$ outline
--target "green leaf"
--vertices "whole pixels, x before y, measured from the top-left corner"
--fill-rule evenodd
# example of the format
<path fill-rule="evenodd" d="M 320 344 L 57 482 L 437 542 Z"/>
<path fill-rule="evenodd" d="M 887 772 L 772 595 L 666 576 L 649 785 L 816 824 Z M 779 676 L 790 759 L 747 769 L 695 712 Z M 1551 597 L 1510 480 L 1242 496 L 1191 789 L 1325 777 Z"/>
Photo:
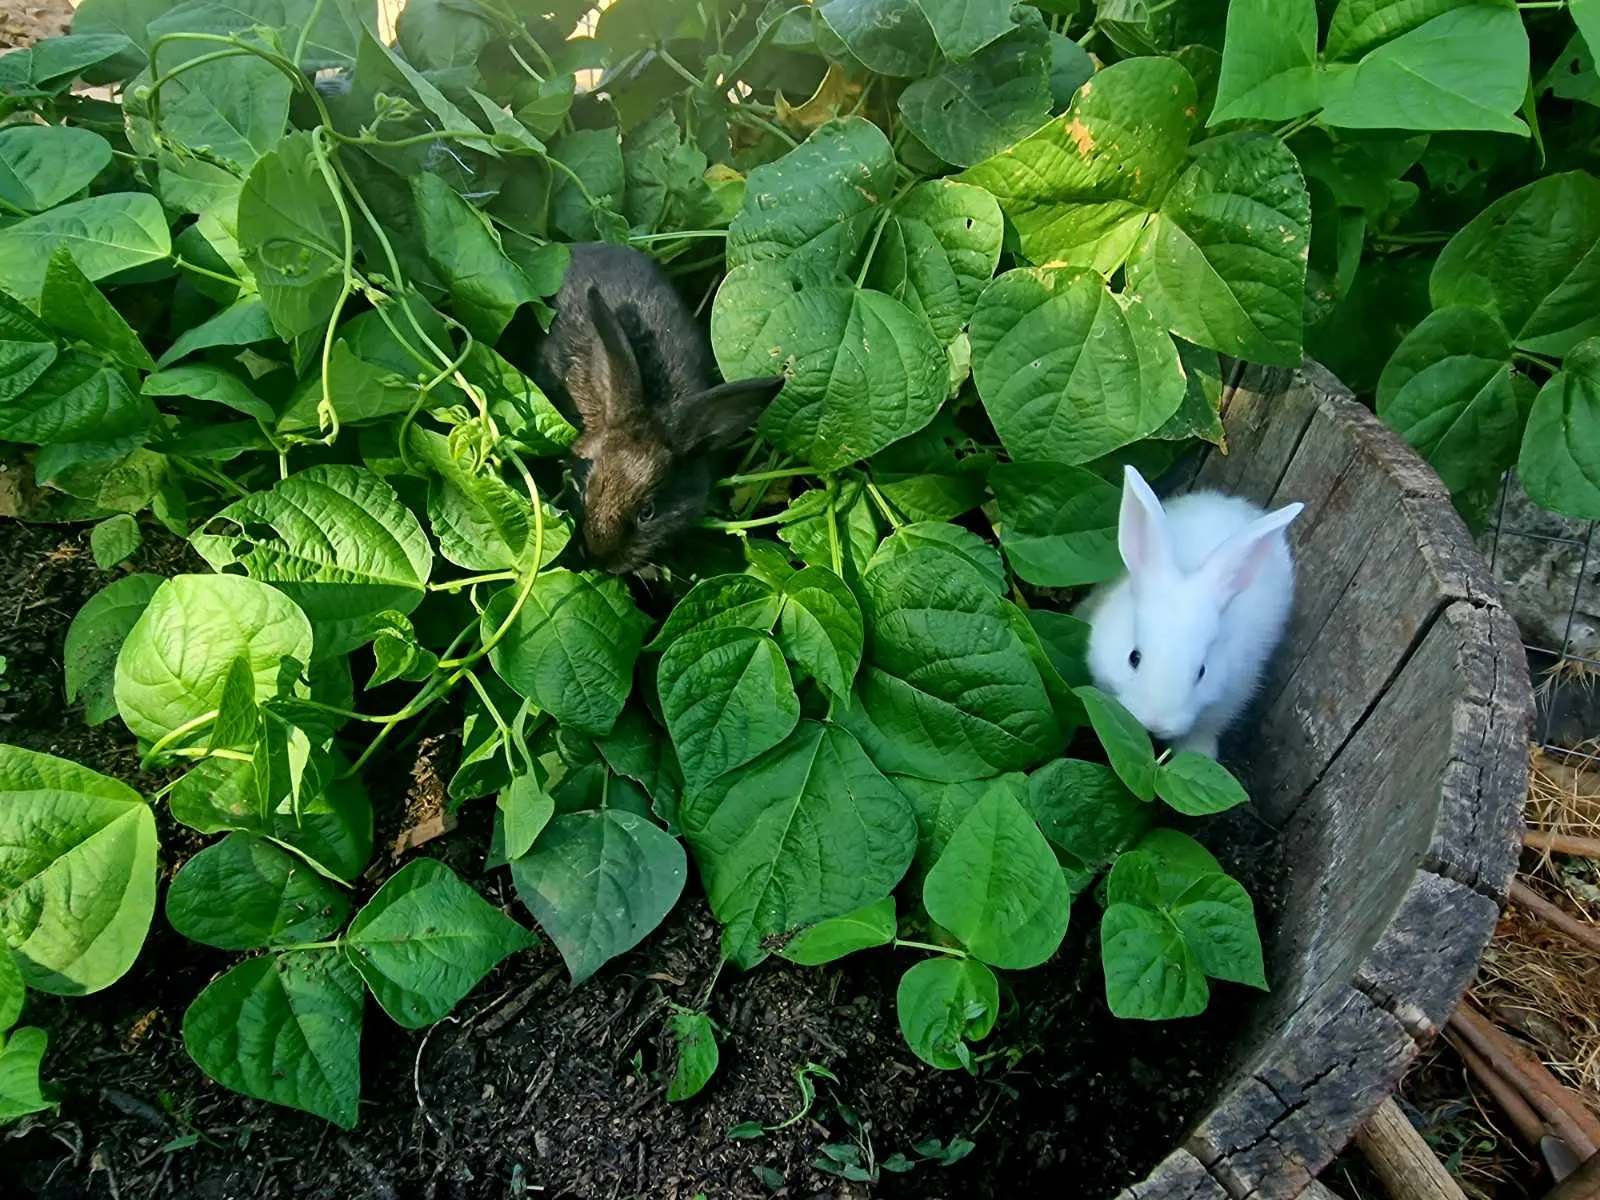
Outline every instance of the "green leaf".
<path fill-rule="evenodd" d="M 957 937 L 972 955 L 993 967 L 1028 969 L 1046 962 L 1060 945 L 1067 929 L 1071 895 L 1053 851 L 1019 797 L 1022 791 L 1014 782 L 997 781 L 989 788 L 956 829 L 925 879 L 922 899 L 930 917 Z"/>
<path fill-rule="evenodd" d="M 163 582 L 121 646 L 115 673 L 115 701 L 127 726 L 138 736 L 155 741 L 218 708 L 231 662 L 244 655 L 255 674 L 257 701 L 279 694 L 286 666 L 296 675 L 309 662 L 313 645 L 312 628 L 304 613 L 282 592 L 254 580 L 230 574 L 176 576 Z"/>
<path fill-rule="evenodd" d="M 0 1038 L 0 1123 L 9 1122 L 29 1113 L 55 1108 L 56 1104 L 44 1095 L 40 1081 L 41 1062 L 49 1040 L 45 1030 L 34 1027 L 25 1027 L 14 1031 L 7 1037 Z"/>
<path fill-rule="evenodd" d="M 188 0 L 166 9 L 157 19 L 151 20 L 145 35 L 129 33 L 141 45 L 168 33 L 191 31 L 219 34 L 246 34 L 262 29 L 278 31 L 278 46 L 293 46 L 303 30 L 309 27 L 299 65 L 310 73 L 333 67 L 348 68 L 354 65 L 357 46 L 366 28 L 375 24 L 372 11 L 362 3 L 334 2 L 317 5 L 315 0 Z"/>
<path fill-rule="evenodd" d="M 1474 0 L 1341 0 L 1329 21 L 1325 50 L 1328 60 L 1348 60 L 1357 58 L 1365 52 L 1421 25 L 1442 13 L 1462 6 Z"/>
<path fill-rule="evenodd" d="M 805 720 L 784 744 L 685 799 L 679 817 L 700 869 L 711 908 L 725 926 L 724 949 L 740 966 L 752 966 L 766 954 L 764 939 L 852 911 L 889 893 L 902 878 L 916 850 L 916 827 L 909 805 L 899 791 L 874 767 L 854 738 L 838 727 Z"/>
<path fill-rule="evenodd" d="M 103 137 L 84 128 L 52 125 L 16 124 L 0 128 L 0 201 L 25 212 L 40 213 L 63 203 L 84 190 L 112 161 L 112 147 Z"/>
<path fill-rule="evenodd" d="M 886 945 L 894 940 L 897 932 L 895 901 L 892 895 L 844 915 L 823 920 L 802 931 L 788 941 L 779 951 L 780 956 L 790 961 L 807 966 L 823 965 L 860 950 Z"/>
<path fill-rule="evenodd" d="M 1495 317 L 1479 308 L 1456 306 L 1435 310 L 1405 338 L 1383 370 L 1377 390 L 1377 412 L 1428 460 L 1454 493 L 1495 481 L 1515 460 L 1523 429 L 1525 409 L 1513 371 L 1510 339 Z"/>
<path fill-rule="evenodd" d="M 17 298 L 34 304 L 38 301 L 52 254 L 64 247 L 83 274 L 92 281 L 167 258 L 171 246 L 166 219 L 158 199 L 145 193 L 117 192 L 66 203 L 0 229 L 0 286 Z"/>
<path fill-rule="evenodd" d="M 1116 487 L 1087 469 L 1039 463 L 999 463 L 989 474 L 996 501 L 1001 542 L 1012 569 L 1023 580 L 1044 587 L 1071 587 L 1108 580 L 1122 569 L 1116 539 L 1120 494 Z"/>
<path fill-rule="evenodd" d="M 497 674 L 515 690 L 563 723 L 599 737 L 609 733 L 631 690 L 633 665 L 642 643 L 645 620 L 634 605 L 625 585 L 617 577 L 580 575 L 563 570 L 544 570 L 539 574 L 504 638 L 495 645 L 488 656 Z M 495 594 L 483 611 L 482 628 L 486 641 L 499 629 L 516 603 L 518 588 L 510 587 Z"/>
<path fill-rule="evenodd" d="M 1233 0 L 1228 6 L 1225 44 L 1214 109 L 1208 121 L 1209 126 L 1241 118 L 1284 122 L 1321 107 L 1316 49 L 1318 15 L 1315 0 Z"/>
<path fill-rule="evenodd" d="M 322 331 L 333 317 L 344 279 L 345 227 L 307 132 L 290 135 L 255 164 L 245 182 L 238 204 L 238 237 L 274 330 L 285 341 Z"/>
<path fill-rule="evenodd" d="M 14 954 L 8 946 L 0 946 L 0 1035 L 11 1029 L 19 1018 L 23 1008 L 25 996 L 25 986 Z"/>
<path fill-rule="evenodd" d="M 375 23 L 367 22 L 361 31 L 356 49 L 355 81 L 358 89 L 374 94 L 380 89 L 389 95 L 413 96 L 434 119 L 428 123 L 429 128 L 438 128 L 454 136 L 453 140 L 491 158 L 498 157 L 492 137 L 485 133 L 422 72 L 416 69 L 396 48 L 386 45 L 378 39 Z"/>
<path fill-rule="evenodd" d="M 677 810 L 682 789 L 682 775 L 670 739 L 662 737 L 658 728 L 637 708 L 625 709 L 609 736 L 595 740 L 596 748 L 614 773 L 636 781 L 651 798 L 652 809 L 675 833 Z"/>
<path fill-rule="evenodd" d="M 1522 441 L 1517 475 L 1530 496 L 1540 505 L 1581 520 L 1600 520 L 1600 339 L 1592 338 L 1581 343 L 1568 354 L 1563 369 L 1546 383 L 1533 404 Z"/>
<path fill-rule="evenodd" d="M 118 514 L 96 524 L 90 532 L 91 551 L 97 567 L 102 570 L 108 570 L 120 564 L 136 552 L 142 542 L 138 521 L 130 514 Z"/>
<path fill-rule="evenodd" d="M 646 648 L 653 651 L 665 651 L 672 643 L 685 634 L 721 628 L 748 628 L 766 632 L 772 629 L 782 609 L 782 598 L 771 584 L 750 574 L 728 574 L 701 580 L 674 607 L 659 631 Z"/>
<path fill-rule="evenodd" d="M 995 196 L 1016 231 L 1022 255 L 1036 264 L 1059 263 L 1091 267 L 1108 276 L 1127 257 L 1147 220 L 1184 166 L 1197 103 L 1193 81 L 1183 67 L 1168 58 L 1135 58 L 1107 67 L 1079 90 L 1069 111 L 1028 137 L 963 173 L 958 180 L 985 188 Z"/>
<path fill-rule="evenodd" d="M 389 1016 L 403 1028 L 421 1028 L 443 1019 L 501 959 L 534 943 L 531 934 L 480 897 L 441 862 L 426 858 L 410 861 L 383 884 L 352 921 L 343 939 L 343 951 Z"/>
<path fill-rule="evenodd" d="M 542 546 L 533 507 L 527 496 L 515 490 L 496 473 L 480 473 L 453 457 L 447 437 L 414 425 L 408 431 L 409 448 L 438 475 L 429 484 L 428 513 L 443 558 L 471 571 L 526 570 L 532 567 L 535 550 L 539 550 L 540 567 L 554 560 L 570 539 L 570 528 L 555 509 L 544 505 Z"/>
<path fill-rule="evenodd" d="M 816 9 L 829 31 L 842 41 L 856 59 L 873 71 L 884 75 L 905 77 L 922 75 L 937 55 L 937 45 L 932 28 L 919 0 L 830 0 Z"/>
<path fill-rule="evenodd" d="M 40 310 L 43 319 L 60 331 L 99 350 L 134 370 L 153 371 L 154 362 L 126 321 L 82 272 L 66 246 L 59 246 L 51 256 L 41 289 Z"/>
<path fill-rule="evenodd" d="M 792 732 L 800 718 L 800 706 L 784 656 L 773 638 L 760 630 L 726 626 L 689 633 L 675 640 L 661 658 L 657 676 L 661 708 L 690 792 L 776 746 Z"/>
<path fill-rule="evenodd" d="M 633 948 L 659 926 L 678 901 L 687 879 L 687 857 L 678 841 L 642 816 L 613 807 L 558 815 L 549 823 L 529 853 L 511 861 L 511 875 L 519 897 L 560 951 L 575 985 L 584 981 L 608 961 Z"/>
<path fill-rule="evenodd" d="M 1088 623 L 1070 614 L 1030 608 L 1025 614 L 1052 666 L 1063 681 L 1074 688 L 1091 682 L 1087 664 L 1087 649 L 1090 627 Z"/>
<path fill-rule="evenodd" d="M 617 130 L 612 128 L 574 130 L 559 139 L 551 146 L 550 157 L 563 163 L 581 180 L 591 196 L 605 209 L 615 215 L 626 187 L 625 169 Z M 575 241 L 593 239 L 601 235 L 600 223 L 606 214 L 592 209 L 572 179 L 560 171 L 554 182 L 551 200 L 551 221 L 555 229 Z"/>
<path fill-rule="evenodd" d="M 563 456 L 577 436 L 577 430 L 560 413 L 536 384 L 497 353 L 481 344 L 474 343 L 463 366 L 463 374 L 473 385 L 483 390 L 491 414 L 514 450 L 533 456 Z"/>
<path fill-rule="evenodd" d="M 114 687 L 116 659 L 126 637 L 164 580 L 154 574 L 136 574 L 114 581 L 90 598 L 79 610 L 68 629 L 63 652 L 66 694 L 69 703 L 82 699 L 86 724 L 97 725 L 117 714 Z"/>
<path fill-rule="evenodd" d="M 835 698 L 846 700 L 860 664 L 864 639 L 863 619 L 858 601 L 842 579 L 824 567 L 807 567 L 785 580 L 776 636 L 778 646 L 794 664 L 809 674 Z"/>
<path fill-rule="evenodd" d="M 1323 76 L 1321 121 L 1326 125 L 1345 128 L 1445 130 L 1481 130 L 1527 135 L 1527 126 L 1515 116 L 1528 90 L 1530 44 L 1519 13 L 1511 6 L 1471 4 L 1441 14 L 1417 28 L 1372 50 L 1355 66 L 1329 72 Z"/>
<path fill-rule="evenodd" d="M 1015 0 L 917 0 L 917 4 L 926 17 L 941 50 L 946 58 L 957 60 L 969 57 L 1012 30 Z"/>
<path fill-rule="evenodd" d="M 1222 812 L 1248 802 L 1246 791 L 1228 770 L 1213 759 L 1194 752 L 1182 751 L 1160 764 L 1156 774 L 1155 789 L 1160 798 L 1176 811 L 1189 816 L 1204 816 Z"/>
<path fill-rule="evenodd" d="M 1008 605 L 994 594 L 984 576 L 945 550 L 917 549 L 873 565 L 864 576 L 863 597 L 870 647 L 852 708 L 839 715 L 883 771 L 951 781 L 974 778 L 1029 767 L 1060 749 L 1061 731 L 1030 653 L 1009 623 Z"/>
<path fill-rule="evenodd" d="M 486 218 L 439 176 L 424 172 L 411 177 L 411 191 L 419 213 L 421 233 L 429 260 L 450 292 L 455 312 L 476 338 L 492 343 L 497 340 L 520 305 L 540 298 L 520 269 L 507 257 Z"/>
<path fill-rule="evenodd" d="M 983 294 L 972 321 L 973 375 L 985 408 L 1013 460 L 1072 464 L 1088 462 L 1154 432 L 1180 407 L 1187 382 L 1174 345 L 1148 309 L 1128 296 L 1110 292 L 1099 275 L 1085 269 L 1017 269 L 999 276 Z"/>
<path fill-rule="evenodd" d="M 1207 976 L 1267 990 L 1262 950 L 1251 900 L 1241 884 L 1224 874 L 1211 874 L 1198 880 L 1181 896 L 1173 910 L 1173 918 L 1195 960 Z"/>
<path fill-rule="evenodd" d="M 265 304 L 259 296 L 252 295 L 242 298 L 212 318 L 183 332 L 161 356 L 157 365 L 163 368 L 201 350 L 218 346 L 246 346 L 268 340 L 275 335 Z"/>
<path fill-rule="evenodd" d="M 228 950 L 248 950 L 320 940 L 338 932 L 349 915 L 351 905 L 344 892 L 303 862 L 259 837 L 235 832 L 189 859 L 173 880 L 166 895 L 166 916 L 176 931 L 191 940 Z"/>
<path fill-rule="evenodd" d="M 143 942 L 154 910 L 157 839 L 154 818 L 146 801 L 128 786 L 65 760 L 7 745 L 0 745 L 0 949 L 10 946 L 27 987 L 58 995 L 84 995 L 107 987 L 129 970 Z"/>
<path fill-rule="evenodd" d="M 897 103 L 910 131 L 939 158 L 959 166 L 971 166 L 1005 149 L 1040 127 L 1050 117 L 1049 38 L 1043 20 L 1034 9 L 1025 8 L 1020 11 L 1031 15 L 1023 24 L 982 48 L 969 60 L 947 62 L 931 74 L 909 83 Z"/>
<path fill-rule="evenodd" d="M 1279 139 L 1267 135 L 1235 134 L 1210 139 L 1197 147 L 1190 162 L 1143 231 L 1128 264 L 1128 291 L 1173 332 L 1193 343 L 1233 356 L 1274 365 L 1298 366 L 1301 360 L 1301 319 L 1311 221 L 1309 196 L 1295 157 Z"/>
<path fill-rule="evenodd" d="M 1114 1015 L 1121 1019 L 1169 1020 L 1203 1013 L 1210 997 L 1203 970 L 1174 923 L 1161 914 L 1129 904 L 1112 904 L 1104 913 L 1101 924 L 1101 951 L 1108 1007 Z"/>
<path fill-rule="evenodd" d="M 132 49 L 127 38 L 113 34 L 84 34 L 42 38 L 30 48 L 15 50 L 6 55 L 0 66 L 0 85 L 10 84 L 43 88 L 66 83 L 79 73 Z"/>
<path fill-rule="evenodd" d="M 1078 42 L 1058 32 L 1050 32 L 1050 56 L 1049 78 L 1053 111 L 1069 107 L 1075 94 L 1095 74 L 1096 66 L 1093 58 Z"/>
<path fill-rule="evenodd" d="M 1156 817 L 1153 808 L 1132 794 L 1107 765 L 1064 757 L 1050 762 L 1028 777 L 1027 804 L 1048 841 L 1094 871 L 1108 865 L 1147 831 Z"/>
<path fill-rule="evenodd" d="M 527 854 L 555 813 L 555 803 L 539 784 L 533 774 L 522 774 L 513 777 L 509 785 L 501 791 L 497 799 L 497 806 L 504 833 L 505 853 L 508 860 L 515 860 Z"/>
<path fill-rule="evenodd" d="M 1009 590 L 1004 564 L 998 551 L 991 543 L 969 530 L 955 524 L 927 521 L 902 526 L 880 544 L 867 565 L 874 567 L 916 550 L 927 550 L 949 555 L 959 560 L 953 569 L 958 570 L 974 569 L 995 596 L 1005 596 Z"/>
<path fill-rule="evenodd" d="M 691 1098 L 703 1089 L 715 1073 L 719 1064 L 719 1053 L 712 1022 L 705 1013 L 681 1009 L 674 1013 L 670 1023 L 676 1055 L 674 1074 L 665 1094 L 669 1104 Z"/>
<path fill-rule="evenodd" d="M 728 268 L 781 259 L 793 276 L 828 282 L 850 268 L 883 212 L 878 206 L 892 195 L 894 184 L 894 156 L 887 138 L 875 124 L 863 118 L 850 117 L 823 124 L 800 146 L 775 162 L 751 169 L 744 204 L 729 228 L 726 246 Z M 725 353 L 714 333 L 720 363 Z"/>
<path fill-rule="evenodd" d="M 924 874 L 937 861 L 957 828 L 997 779 L 966 780 L 948 783 L 920 779 L 904 775 L 895 775 L 892 781 L 911 804 L 918 826 L 918 845 L 916 861 Z M 1022 781 L 1020 774 L 997 777 L 1009 783 Z"/>
<path fill-rule="evenodd" d="M 834 564 L 833 546 L 836 533 L 842 577 L 848 582 L 857 581 L 879 544 L 881 535 L 879 522 L 865 488 L 857 481 L 847 479 L 837 493 L 834 533 L 830 533 L 825 493 L 805 493 L 788 511 L 798 517 L 779 528 L 779 536 L 804 564 L 832 569 Z M 806 502 L 810 495 L 817 495 L 820 503 L 810 504 Z M 811 515 L 798 516 L 803 511 Z"/>
<path fill-rule="evenodd" d="M 215 46 L 195 40 L 181 39 L 163 43 L 152 66 L 163 75 L 172 73 L 161 88 L 159 113 L 162 136 L 240 177 L 280 143 L 287 127 L 294 82 L 272 63 L 249 54 L 191 66 L 184 65 L 215 50 Z M 192 25 L 181 31 L 193 32 Z"/>
<path fill-rule="evenodd" d="M 373 809 L 358 778 L 340 777 L 349 765 L 338 757 L 313 754 L 305 772 L 316 778 L 302 781 L 298 813 L 289 804 L 275 804 L 264 814 L 260 797 L 267 784 L 258 779 L 255 763 L 215 758 L 205 760 L 180 779 L 168 797 L 173 818 L 205 835 L 236 830 L 264 836 L 291 849 L 331 877 L 348 882 L 354 880 L 368 864 L 373 846 Z"/>
<path fill-rule="evenodd" d="M 1144 802 L 1156 796 L 1157 765 L 1150 737 L 1134 716 L 1111 696 L 1091 686 L 1080 686 L 1073 689 L 1083 704 L 1113 769 L 1126 786 Z"/>
<path fill-rule="evenodd" d="M 720 285 L 712 311 L 712 341 L 723 376 L 732 379 L 786 374 L 789 381 L 761 418 L 760 432 L 775 445 L 827 472 L 871 455 L 928 424 L 948 394 L 948 373 L 944 353 L 927 322 L 890 296 L 840 283 L 802 285 L 783 265 L 757 263 L 733 270 Z"/>
<path fill-rule="evenodd" d="M 198 363 L 160 370 L 146 377 L 142 390 L 143 395 L 165 397 L 187 397 L 221 405 L 254 419 L 269 427 L 277 420 L 273 407 L 258 396 L 241 376 L 220 366 L 207 363 Z"/>
<path fill-rule="evenodd" d="M 964 1043 L 984 1039 L 993 1028 L 999 1009 L 998 981 L 990 969 L 976 960 L 941 956 L 920 961 L 906 972 L 897 988 L 896 1005 L 900 1028 L 910 1049 L 922 1060 L 939 1069 L 952 1070 L 961 1068 L 971 1062 Z"/>
<path fill-rule="evenodd" d="M 356 1126 L 360 1093 L 360 1041 L 364 1001 L 361 979 L 338 948 L 267 955 L 245 960 L 212 982 L 189 1006 L 182 1023 L 184 1045 L 193 1060 L 210 1077 L 238 1093 L 316 1114 L 348 1130 Z"/>
<path fill-rule="evenodd" d="M 874 262 L 874 286 L 898 298 L 914 313 L 925 317 L 939 342 L 950 344 L 965 327 L 998 262 L 1003 236 L 1003 218 L 996 199 L 983 189 L 944 178 L 919 182 L 895 207 L 892 219 L 904 246 L 904 271 L 887 275 Z"/>
<path fill-rule="evenodd" d="M 434 559 L 422 526 L 386 481 L 360 467 L 328 464 L 309 468 L 279 481 L 268 491 L 253 493 L 221 510 L 205 528 L 190 537 L 196 549 L 216 571 L 242 566 L 252 578 L 272 584 L 304 610 L 315 631 L 318 656 L 346 653 L 370 639 L 372 617 L 386 610 L 408 613 L 421 602 Z"/>
<path fill-rule="evenodd" d="M 157 417 L 152 403 L 131 390 L 124 372 L 107 365 L 99 356 L 69 349 L 56 356 L 53 346 L 0 341 L 0 397 L 11 391 L 15 395 L 0 400 L 0 439 L 46 445 L 85 442 L 111 442 L 143 432 Z M 22 381 L 31 381 L 24 391 Z"/>
<path fill-rule="evenodd" d="M 1600 181 L 1586 172 L 1576 171 L 1548 176 L 1498 199 L 1458 232 L 1442 251 L 1430 277 L 1430 297 L 1436 310 L 1460 305 L 1487 309 L 1498 317 L 1517 347 L 1545 354 L 1564 355 L 1582 340 L 1600 331 Z"/>

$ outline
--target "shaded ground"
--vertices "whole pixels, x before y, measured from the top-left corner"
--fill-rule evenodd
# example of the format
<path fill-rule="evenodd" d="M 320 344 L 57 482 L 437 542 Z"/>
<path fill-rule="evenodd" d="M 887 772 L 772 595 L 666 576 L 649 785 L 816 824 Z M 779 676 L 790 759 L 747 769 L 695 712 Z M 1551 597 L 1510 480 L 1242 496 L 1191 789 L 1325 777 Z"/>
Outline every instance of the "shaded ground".
<path fill-rule="evenodd" d="M 1242 995 L 1220 988 L 1210 1016 L 1162 1026 L 1114 1021 L 1104 1009 L 1090 919 L 1081 921 L 1053 966 L 1009 978 L 1016 991 L 977 1078 L 926 1068 L 905 1049 L 895 1025 L 893 991 L 910 953 L 868 953 L 833 971 L 778 965 L 714 980 L 717 933 L 696 895 L 646 945 L 573 992 L 553 950 L 545 945 L 509 961 L 432 1032 L 401 1031 L 368 1005 L 361 1126 L 346 1135 L 317 1119 L 243 1098 L 205 1080 L 181 1049 L 182 1009 L 232 957 L 177 938 L 158 914 L 150 940 L 132 972 L 107 992 L 70 1002 L 32 996 L 26 1019 L 51 1031 L 45 1075 L 61 1089 L 61 1116 L 30 1119 L 0 1134 L 0 1175 L 33 1196 L 328 1197 L 696 1197 L 1019 1197 L 1059 1192 L 1092 1200 L 1141 1175 L 1183 1132 L 1219 1077 Z M 71 757 L 138 783 L 136 756 L 117 722 L 89 731 L 61 697 L 60 645 L 72 613 L 111 576 L 94 568 L 85 532 L 7 524 L 0 532 L 0 651 L 9 661 L 0 698 L 0 739 Z M 709 993 L 709 1011 L 724 1031 L 721 1070 L 700 1099 L 668 1106 L 662 1096 L 671 1065 L 663 1031 L 672 1004 L 699 1005 Z M 454 747 L 443 737 L 397 758 L 404 772 L 375 788 L 381 847 L 426 795 Z M 480 807 L 452 834 L 425 846 L 522 919 L 503 872 L 481 875 L 487 815 Z M 1270 846 L 1220 847 L 1260 902 L 1274 893 Z M 953 1168 L 919 1160 L 917 1144 L 965 1137 L 977 1147 Z M 194 838 L 162 817 L 164 880 L 195 847 Z M 813 1166 L 829 1145 L 879 1178 L 850 1183 Z M 182 546 L 154 538 L 132 566 L 170 572 L 184 559 Z M 748 1121 L 787 1126 L 755 1140 L 729 1140 L 729 1127 Z M 811 1065 L 832 1071 L 838 1083 L 812 1073 L 817 1098 L 806 1110 L 797 1078 Z M 918 1163 L 904 1176 L 872 1169 L 896 1153 Z M 1233 832 L 1257 837 L 1248 821 Z"/>

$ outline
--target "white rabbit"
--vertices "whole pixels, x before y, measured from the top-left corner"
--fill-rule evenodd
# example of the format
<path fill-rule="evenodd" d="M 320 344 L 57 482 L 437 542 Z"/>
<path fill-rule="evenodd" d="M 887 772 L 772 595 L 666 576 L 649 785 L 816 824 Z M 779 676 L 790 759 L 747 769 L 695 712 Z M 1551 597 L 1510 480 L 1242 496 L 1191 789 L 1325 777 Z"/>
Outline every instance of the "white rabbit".
<path fill-rule="evenodd" d="M 1173 499 L 1165 508 L 1136 469 L 1126 466 L 1117 540 L 1127 573 L 1096 588 L 1079 612 L 1092 625 L 1087 662 L 1096 686 L 1116 697 L 1152 734 L 1179 749 L 1216 757 L 1219 736 L 1244 712 L 1284 631 L 1293 598 L 1294 565 L 1284 530 L 1304 509 L 1298 502 L 1268 513 L 1248 500 L 1215 492 L 1194 492 Z"/>

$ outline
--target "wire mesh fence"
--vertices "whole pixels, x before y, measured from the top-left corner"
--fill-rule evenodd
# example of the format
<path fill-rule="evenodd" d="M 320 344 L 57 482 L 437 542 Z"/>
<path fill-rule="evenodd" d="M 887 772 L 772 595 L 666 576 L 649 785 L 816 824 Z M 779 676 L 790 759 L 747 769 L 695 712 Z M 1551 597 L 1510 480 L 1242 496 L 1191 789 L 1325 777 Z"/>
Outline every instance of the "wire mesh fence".
<path fill-rule="evenodd" d="M 1490 526 L 1479 542 L 1499 583 L 1505 604 L 1519 625 L 1529 661 L 1537 705 L 1533 737 L 1544 750 L 1568 759 L 1600 764 L 1600 537 L 1596 537 L 1600 522 L 1568 519 L 1540 508 L 1524 493 L 1513 472 L 1504 479 Z"/>

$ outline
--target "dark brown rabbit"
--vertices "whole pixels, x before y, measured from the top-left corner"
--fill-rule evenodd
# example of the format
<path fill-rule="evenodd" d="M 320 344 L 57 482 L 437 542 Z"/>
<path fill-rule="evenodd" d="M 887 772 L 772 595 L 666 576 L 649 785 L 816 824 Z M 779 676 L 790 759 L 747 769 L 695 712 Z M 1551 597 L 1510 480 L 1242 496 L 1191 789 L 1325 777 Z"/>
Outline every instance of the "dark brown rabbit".
<path fill-rule="evenodd" d="M 571 263 L 555 300 L 556 318 L 534 353 L 532 377 L 582 431 L 573 446 L 574 476 L 580 491 L 582 542 L 593 565 L 614 573 L 632 572 L 651 562 L 670 540 L 695 526 L 707 507 L 712 479 L 711 454 L 730 445 L 749 429 L 786 381 L 781 377 L 714 384 L 714 369 L 705 334 L 664 274 L 647 255 L 629 248 L 599 243 L 573 245 Z"/>

